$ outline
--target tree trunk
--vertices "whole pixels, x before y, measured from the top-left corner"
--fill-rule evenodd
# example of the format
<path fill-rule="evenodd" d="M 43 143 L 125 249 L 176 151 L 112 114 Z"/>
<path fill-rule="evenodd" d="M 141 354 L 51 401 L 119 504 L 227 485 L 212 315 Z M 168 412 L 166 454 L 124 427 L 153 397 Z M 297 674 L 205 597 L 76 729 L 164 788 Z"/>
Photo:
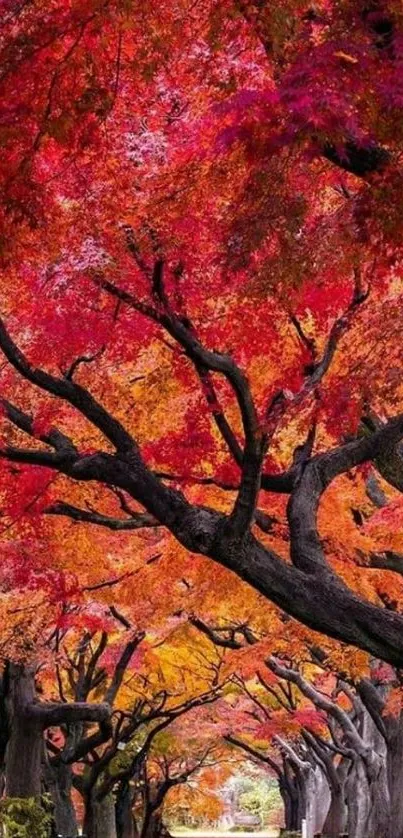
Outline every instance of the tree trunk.
<path fill-rule="evenodd" d="M 388 782 L 390 798 L 390 822 L 388 838 L 403 838 L 403 712 L 397 717 L 385 717 L 385 723 L 387 727 L 388 739 L 387 759 L 388 767 Z"/>
<path fill-rule="evenodd" d="M 315 805 L 316 797 L 316 781 L 314 769 L 311 766 L 301 771 L 301 783 L 303 787 L 303 791 L 304 811 L 302 816 L 306 823 L 306 838 L 314 838 L 316 830 L 316 809 Z"/>
<path fill-rule="evenodd" d="M 137 831 L 132 809 L 132 791 L 129 783 L 124 783 L 122 787 L 119 790 L 116 802 L 116 824 L 117 838 L 137 838 Z"/>
<path fill-rule="evenodd" d="M 141 838 L 168 838 L 169 834 L 163 823 L 160 810 L 145 816 L 145 817 L 141 833 Z"/>
<path fill-rule="evenodd" d="M 287 761 L 285 759 L 284 764 L 284 771 L 280 785 L 280 791 L 284 804 L 284 822 L 285 830 L 291 832 L 301 830 L 301 815 L 302 809 L 301 792 L 297 777 L 295 773 Z"/>
<path fill-rule="evenodd" d="M 40 799 L 41 794 L 41 767 L 43 751 L 43 724 L 38 720 L 30 718 L 27 712 L 27 707 L 35 701 L 35 689 L 34 668 L 10 663 L 8 667 L 8 685 L 6 701 L 9 726 L 10 733 L 6 753 L 6 793 L 7 797 L 30 798 Z"/>
<path fill-rule="evenodd" d="M 75 810 L 72 799 L 72 769 L 70 765 L 60 763 L 57 765 L 47 765 L 45 769 L 45 782 L 47 791 L 51 794 L 54 810 L 54 819 L 57 835 L 63 838 L 76 838 L 78 835 L 78 828 Z"/>
<path fill-rule="evenodd" d="M 97 800 L 94 795 L 90 795 L 85 801 L 84 834 L 87 838 L 117 838 L 115 811 L 115 802 L 113 796 L 109 795 L 101 800 Z"/>
<path fill-rule="evenodd" d="M 313 807 L 314 811 L 314 834 L 318 833 L 322 834 L 323 827 L 330 807 L 331 798 L 328 781 L 324 772 L 321 767 L 316 766 L 314 773 Z"/>
<path fill-rule="evenodd" d="M 371 804 L 371 808 L 368 829 L 367 838 L 379 838 L 380 835 L 387 836 L 390 829 L 390 798 L 387 775 L 386 761 L 382 761 L 379 766 L 377 775 L 370 785 Z M 392 838 L 397 838 L 394 834 Z"/>
<path fill-rule="evenodd" d="M 389 835 L 390 815 L 390 802 L 386 771 L 386 766 L 378 759 L 369 771 L 361 758 L 357 758 L 352 767 L 347 784 L 348 824 L 348 833 L 350 838 L 379 838 Z"/>
<path fill-rule="evenodd" d="M 350 761 L 343 759 L 335 769 L 338 782 L 330 783 L 330 792 L 331 796 L 329 809 L 323 827 L 323 834 L 324 838 L 337 838 L 346 831 L 347 821 L 346 790 L 345 790 L 347 774 L 349 769 Z"/>
<path fill-rule="evenodd" d="M 365 710 L 364 731 L 364 739 L 371 745 L 372 755 L 366 766 L 370 797 L 370 810 L 368 824 L 367 838 L 379 838 L 380 834 L 387 837 L 390 826 L 390 799 L 388 779 L 387 750 L 385 740 L 379 731 L 369 713 Z"/>
<path fill-rule="evenodd" d="M 352 764 L 349 773 L 346 785 L 346 790 L 348 817 L 348 826 L 347 830 L 348 834 L 352 838 L 368 838 L 367 831 L 367 826 L 370 808 L 370 798 L 369 791 L 365 769 L 360 758 L 358 756 Z"/>
<path fill-rule="evenodd" d="M 290 831 L 294 830 L 295 825 L 296 821 L 295 808 L 295 801 L 288 787 L 285 783 L 279 782 L 279 788 L 283 803 L 284 809 L 284 828 L 286 831 Z"/>
<path fill-rule="evenodd" d="M 296 793 L 293 799 L 293 805 L 290 809 L 291 818 L 289 823 L 286 822 L 286 832 L 300 831 L 304 819 L 306 823 L 306 838 L 314 838 L 315 832 L 316 808 L 315 804 L 316 800 L 316 784 L 315 771 L 312 765 L 308 763 L 299 764 L 294 763 L 292 767 L 295 778 L 295 787 Z"/>
<path fill-rule="evenodd" d="M 365 749 L 358 753 L 352 763 L 346 784 L 346 791 L 348 811 L 348 833 L 351 838 L 379 838 L 389 835 L 390 813 L 390 798 L 388 782 L 387 759 L 387 750 L 385 740 L 368 711 L 363 706 L 359 717 L 360 735 L 365 744 Z"/>
<path fill-rule="evenodd" d="M 330 805 L 323 828 L 323 834 L 324 838 L 338 838 L 345 831 L 347 820 L 347 812 L 344 794 L 344 790 L 341 789 L 337 792 L 333 792 L 331 796 L 331 801 Z"/>

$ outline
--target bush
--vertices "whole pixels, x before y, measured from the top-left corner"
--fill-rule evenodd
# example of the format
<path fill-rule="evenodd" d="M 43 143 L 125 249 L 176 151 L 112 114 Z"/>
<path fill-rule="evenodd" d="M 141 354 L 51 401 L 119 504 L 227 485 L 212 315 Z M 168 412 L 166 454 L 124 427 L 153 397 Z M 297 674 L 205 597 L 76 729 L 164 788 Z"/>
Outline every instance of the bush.
<path fill-rule="evenodd" d="M 49 838 L 51 831 L 52 816 L 35 798 L 5 798 L 0 801 L 0 824 L 6 828 L 7 838 L 44 838 Z"/>

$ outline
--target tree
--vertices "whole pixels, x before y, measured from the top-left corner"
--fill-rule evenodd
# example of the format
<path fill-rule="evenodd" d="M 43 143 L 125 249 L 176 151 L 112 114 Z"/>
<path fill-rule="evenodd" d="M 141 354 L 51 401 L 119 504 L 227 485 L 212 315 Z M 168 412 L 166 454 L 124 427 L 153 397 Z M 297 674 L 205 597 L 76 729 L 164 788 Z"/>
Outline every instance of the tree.
<path fill-rule="evenodd" d="M 202 4 L 196 14 L 191 3 L 164 4 L 139 16 L 137 3 L 55 4 L 43 18 L 43 3 L 10 5 L 5 21 L 3 95 L 12 129 L 4 134 L 3 268 L 5 272 L 0 348 L 4 356 L 4 494 L 15 494 L 15 467 L 27 507 L 32 500 L 32 473 L 46 475 L 41 510 L 117 530 L 163 527 L 186 550 L 220 563 L 303 623 L 400 667 L 403 653 L 402 617 L 366 595 L 365 577 L 341 578 L 335 555 L 326 556 L 317 519 L 326 504 L 325 492 L 345 485 L 353 473 L 358 485 L 370 463 L 400 492 L 403 425 L 396 360 L 400 352 L 398 290 L 401 183 L 398 165 L 402 127 L 396 116 L 401 96 L 401 11 L 398 3 L 331 3 L 325 12 L 288 0 L 279 11 L 267 3 Z M 270 543 L 271 518 L 285 497 L 291 562 Z M 109 489 L 123 496 L 125 517 L 117 520 Z M 146 391 L 152 377 L 160 388 L 157 408 Z M 102 511 L 86 504 L 96 482 Z M 122 419 L 132 397 L 140 408 Z M 164 397 L 166 418 L 162 428 L 158 410 Z M 192 457 L 184 464 L 183 441 Z M 401 562 L 385 560 L 389 570 Z M 358 558 L 348 542 L 343 549 Z M 244 90 L 252 72 L 252 90 Z"/>
<path fill-rule="evenodd" d="M 194 724 L 198 722 L 194 718 L 190 720 L 191 730 L 187 731 L 185 726 L 175 723 L 170 730 L 157 736 L 144 764 L 137 792 L 139 805 L 136 810 L 141 816 L 141 837 L 146 838 L 162 832 L 161 823 L 163 809 L 167 797 L 176 788 L 190 783 L 205 785 L 207 790 L 212 772 L 215 783 L 218 781 L 218 771 L 221 775 L 221 779 L 225 779 L 225 771 L 221 770 L 225 759 L 222 746 L 202 735 L 196 738 L 194 734 Z M 205 816 L 208 815 L 207 808 L 209 799 L 208 791 L 204 801 Z"/>
<path fill-rule="evenodd" d="M 247 655 L 246 664 L 238 661 L 234 678 L 255 709 L 247 714 L 255 720 L 251 729 L 241 717 L 233 716 L 228 741 L 271 768 L 277 776 L 284 801 L 286 824 L 290 829 L 299 828 L 301 818 L 306 817 L 309 835 L 322 827 L 325 835 L 338 836 L 348 823 L 348 830 L 352 835 L 403 834 L 398 790 L 395 784 L 402 758 L 396 755 L 400 740 L 401 720 L 400 687 L 396 692 L 396 705 L 391 697 L 396 689 L 396 676 L 389 667 L 377 667 L 373 661 L 365 671 L 362 661 L 341 663 L 337 655 L 327 654 L 309 638 L 306 651 L 290 645 L 287 652 L 287 639 L 276 641 L 268 656 L 266 647 L 245 623 L 211 627 L 193 616 L 191 623 L 214 643 L 231 650 L 258 649 L 257 657 Z M 289 767 L 283 760 L 283 767 L 267 750 L 261 751 L 261 740 L 268 740 L 278 744 L 291 763 L 291 782 Z M 323 811 L 315 811 L 315 802 L 324 800 L 323 789 L 319 794 L 314 787 L 320 780 L 324 776 L 329 787 L 330 798 Z M 318 714 L 301 704 L 291 685 L 315 708 Z M 287 665 L 279 659 L 276 642 L 279 649 L 284 648 Z M 295 750 L 296 732 L 303 750 Z M 274 676 L 284 680 L 288 688 L 281 687 Z M 339 698 L 348 698 L 349 708 L 340 703 Z M 238 727 L 249 736 L 238 736 Z M 291 716 L 297 729 L 286 719 Z M 327 672 L 325 679 L 318 669 Z"/>
<path fill-rule="evenodd" d="M 184 716 L 217 700 L 221 690 L 220 672 L 213 652 L 200 659 L 200 648 L 189 643 L 185 637 L 175 636 L 155 642 L 156 650 L 144 640 L 144 633 L 134 632 L 127 617 L 112 606 L 113 615 L 127 629 L 123 637 L 114 638 L 112 632 L 80 636 L 76 649 L 72 637 L 63 662 L 57 663 L 57 683 L 63 702 L 71 695 L 83 697 L 88 701 L 107 700 L 112 712 L 110 728 L 97 730 L 79 725 L 66 726 L 47 739 L 49 769 L 55 774 L 54 784 L 64 781 L 69 771 L 68 806 L 72 808 L 71 789 L 75 787 L 84 804 L 84 832 L 91 838 L 106 834 L 112 838 L 132 838 L 137 832 L 158 831 L 156 818 L 171 782 L 150 799 L 144 824 L 133 821 L 132 808 L 144 788 L 144 771 L 155 741 L 163 732 L 167 732 Z M 138 657 L 140 644 L 145 645 L 143 653 Z M 70 837 L 71 832 L 59 830 Z M 198 722 L 193 713 L 193 724 Z"/>
<path fill-rule="evenodd" d="M 72 795 L 72 791 L 75 778 L 72 768 L 73 764 L 81 762 L 103 744 L 108 743 L 115 736 L 111 719 L 108 725 L 100 726 L 98 731 L 88 730 L 88 726 L 79 723 L 63 725 L 61 741 L 58 745 L 52 736 L 47 737 L 48 759 L 48 770 L 45 774 L 45 781 L 52 794 L 54 805 L 54 819 L 58 835 L 70 837 L 79 833 Z M 124 644 L 110 675 L 104 665 L 103 653 L 107 650 L 109 638 L 107 632 L 103 631 L 98 639 L 95 635 L 87 632 L 80 638 L 75 655 L 69 658 L 68 675 L 69 691 L 75 699 L 88 702 L 91 695 L 102 696 L 103 701 L 112 709 L 133 656 L 144 637 L 144 633 L 136 633 Z M 62 670 L 58 662 L 56 666 L 60 700 L 65 703 L 67 690 L 63 686 Z M 91 798 L 91 783 L 87 777 L 85 789 L 88 798 Z M 130 623 L 126 620 L 126 629 L 131 629 Z M 97 776 L 95 769 L 93 782 L 95 783 Z M 84 792 L 82 781 L 78 787 Z M 125 619 L 115 611 L 121 620 Z"/>
<path fill-rule="evenodd" d="M 8 712 L 8 719 L 10 734 L 7 746 L 6 775 L 6 795 L 12 798 L 35 798 L 39 800 L 41 793 L 41 765 L 43 749 L 44 732 L 51 727 L 63 724 L 72 725 L 83 721 L 96 722 L 104 726 L 110 721 L 110 708 L 108 704 L 89 704 L 85 702 L 51 703 L 38 703 L 36 699 L 35 682 L 35 667 L 11 663 L 6 671 L 4 691 Z"/>

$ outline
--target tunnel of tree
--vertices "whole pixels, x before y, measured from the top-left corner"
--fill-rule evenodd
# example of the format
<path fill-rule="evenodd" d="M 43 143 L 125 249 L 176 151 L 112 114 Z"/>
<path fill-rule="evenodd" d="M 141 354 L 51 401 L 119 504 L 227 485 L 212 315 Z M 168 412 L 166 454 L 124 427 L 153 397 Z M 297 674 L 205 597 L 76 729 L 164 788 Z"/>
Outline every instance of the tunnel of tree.
<path fill-rule="evenodd" d="M 162 838 L 177 828 L 270 829 L 336 838 L 403 838 L 403 586 L 402 189 L 403 12 L 400 0 L 166 0 L 3 0 L 0 33 L 0 541 L 0 758 L 1 772 L 0 827 L 8 838 L 76 838 L 82 828 L 88 838 Z"/>

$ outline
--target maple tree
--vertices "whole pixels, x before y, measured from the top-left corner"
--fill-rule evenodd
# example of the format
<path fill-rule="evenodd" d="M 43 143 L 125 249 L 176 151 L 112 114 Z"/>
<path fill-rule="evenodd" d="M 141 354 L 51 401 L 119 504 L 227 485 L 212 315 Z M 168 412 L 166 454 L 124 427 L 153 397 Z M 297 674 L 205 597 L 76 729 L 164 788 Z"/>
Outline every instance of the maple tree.
<path fill-rule="evenodd" d="M 138 717 L 110 726 L 111 705 L 130 702 L 122 685 L 127 667 L 142 647 L 151 671 L 156 662 L 147 645 L 158 636 L 173 657 L 189 640 L 200 645 L 200 623 L 227 628 L 213 637 L 217 651 L 283 627 L 282 617 L 267 600 L 308 628 L 290 629 L 282 649 L 256 648 L 249 662 L 253 668 L 261 655 L 292 662 L 284 678 L 303 677 L 296 664 L 302 644 L 325 646 L 337 676 L 344 652 L 309 630 L 352 645 L 400 670 L 403 654 L 401 504 L 403 486 L 401 353 L 402 81 L 402 12 L 400 0 L 283 0 L 275 5 L 259 0 L 177 0 L 152 6 L 137 0 L 3 0 L 0 37 L 1 143 L 0 257 L 1 445 L 2 551 L 0 641 L 12 690 L 4 685 L 11 723 L 9 753 L 20 750 L 17 691 L 25 683 L 38 722 L 30 769 L 20 778 L 6 757 L 11 793 L 39 798 L 42 741 L 53 711 L 61 739 L 48 738 L 52 770 L 80 786 L 79 753 L 87 760 L 87 827 L 94 820 L 92 790 L 105 786 L 105 799 L 116 780 L 126 818 L 130 779 L 140 771 L 139 763 L 117 766 L 118 744 L 135 735 Z M 401 709 L 391 717 L 378 688 L 371 690 L 367 655 L 359 656 L 353 686 L 380 728 L 395 770 L 401 758 Z M 117 628 L 111 609 L 128 614 L 126 629 L 133 632 L 102 679 L 97 666 Z M 58 690 L 55 707 L 36 701 L 34 670 L 52 660 L 51 693 Z M 55 637 L 85 645 L 63 675 Z M 178 706 L 186 708 L 208 689 L 200 674 L 195 683 L 184 685 Z M 161 766 L 157 751 L 146 751 L 157 800 Z M 75 679 L 76 665 L 91 673 L 84 686 Z M 76 737 L 70 764 L 63 760 L 70 735 Z M 292 782 L 301 768 L 294 748 Z M 85 754 L 87 734 L 98 750 Z M 403 829 L 397 802 L 395 835 Z M 281 737 L 290 761 L 293 742 Z"/>
<path fill-rule="evenodd" d="M 203 718 L 197 718 L 197 710 L 215 702 L 221 694 L 222 681 L 214 652 L 200 657 L 200 644 L 190 644 L 182 637 L 162 640 L 154 638 L 154 646 L 112 605 L 110 620 L 105 613 L 100 631 L 82 631 L 79 621 L 52 632 L 54 649 L 46 658 L 42 649 L 42 665 L 34 681 L 34 675 L 38 667 L 35 661 L 6 664 L 2 685 L 9 712 L 1 719 L 7 723 L 5 769 L 6 793 L 11 803 L 17 799 L 39 800 L 44 789 L 50 794 L 56 831 L 64 837 L 79 834 L 77 809 L 81 811 L 87 837 L 130 838 L 135 835 L 157 835 L 164 831 L 159 811 L 169 790 L 209 764 L 213 746 L 202 733 Z M 148 777 L 146 765 L 150 759 L 153 766 L 160 752 L 165 754 L 161 734 L 172 728 L 174 746 L 170 772 L 160 784 Z M 188 714 L 193 717 L 186 730 L 182 723 L 182 744 L 188 736 L 187 757 L 179 755 L 180 736 L 177 725 Z M 199 734 L 190 741 L 190 728 L 199 728 Z M 151 799 L 143 812 L 139 803 L 146 800 Z M 43 765 L 44 743 L 47 754 Z M 79 806 L 75 790 L 82 802 Z M 39 688 L 42 696 L 38 704 Z"/>
<path fill-rule="evenodd" d="M 3 316 L 0 346 L 8 363 L 2 371 L 5 396 L 4 490 L 16 494 L 7 461 L 20 464 L 19 489 L 28 505 L 38 480 L 43 481 L 41 509 L 117 529 L 163 526 L 190 552 L 205 555 L 231 569 L 282 608 L 309 625 L 398 665 L 401 661 L 401 616 L 363 597 L 365 583 L 341 579 L 330 558 L 326 561 L 316 522 L 324 492 L 344 475 L 373 463 L 397 490 L 401 485 L 398 353 L 400 184 L 398 111 L 401 94 L 400 4 L 335 2 L 313 9 L 308 4 L 287 2 L 280 16 L 267 4 L 168 4 L 136 15 L 137 3 L 52 4 L 44 18 L 42 4 L 8 4 L 3 39 L 5 113 L 13 128 L 4 132 Z M 282 559 L 254 526 L 269 530 L 273 492 L 287 496 L 291 563 Z M 53 472 L 84 485 L 97 481 L 105 511 L 83 507 L 58 495 L 66 481 L 52 478 Z M 126 495 L 147 511 L 131 510 L 125 520 L 109 514 L 108 486 Z M 377 419 L 356 435 L 369 406 Z M 32 448 L 24 447 L 21 434 L 35 440 Z"/>
<path fill-rule="evenodd" d="M 319 649 L 310 646 L 310 661 L 301 647 L 299 669 L 294 664 L 281 662 L 277 655 L 264 656 L 264 648 L 250 628 L 239 625 L 211 628 L 198 620 L 193 621 L 213 642 L 230 649 L 247 649 L 248 655 L 238 662 L 234 681 L 241 690 L 223 736 L 227 741 L 267 767 L 277 777 L 284 803 L 286 827 L 291 830 L 301 829 L 301 818 L 306 820 L 307 836 L 313 836 L 317 833 L 336 838 L 347 828 L 349 835 L 401 834 L 400 784 L 397 778 L 401 757 L 399 743 L 401 732 L 400 708 L 392 707 L 391 698 L 396 677 L 390 667 L 370 667 L 366 674 L 362 663 L 352 663 L 341 674 L 336 668 L 336 661 Z M 260 654 L 250 660 L 250 644 L 260 646 Z"/>

